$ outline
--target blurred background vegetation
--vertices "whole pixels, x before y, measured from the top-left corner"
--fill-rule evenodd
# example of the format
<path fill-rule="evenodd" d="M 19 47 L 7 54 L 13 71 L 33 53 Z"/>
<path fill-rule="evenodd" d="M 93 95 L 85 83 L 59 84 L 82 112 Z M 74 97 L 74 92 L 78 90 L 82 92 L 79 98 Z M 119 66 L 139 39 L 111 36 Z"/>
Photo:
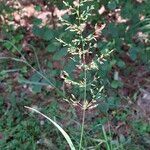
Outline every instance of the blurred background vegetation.
<path fill-rule="evenodd" d="M 62 70 L 69 74 L 71 79 L 77 80 L 76 76 L 81 79 L 84 73 L 78 68 L 77 70 L 78 61 L 74 61 L 68 52 L 66 47 L 55 38 L 62 39 L 67 43 L 71 43 L 76 35 L 68 30 L 59 19 L 62 17 L 73 24 L 77 23 L 74 14 L 59 0 L 1 0 L 0 3 L 0 150 L 27 150 L 29 149 L 34 150 L 58 149 L 65 150 L 69 148 L 63 137 L 55 127 L 42 117 L 29 112 L 23 107 L 26 105 L 36 108 L 52 118 L 55 121 L 69 134 L 77 149 L 79 144 L 81 120 L 82 120 L 82 110 L 80 106 L 82 103 L 82 97 L 83 89 L 76 86 L 72 86 L 64 82 Z M 102 64 L 96 66 L 99 68 L 96 74 L 94 70 L 87 74 L 88 81 L 92 82 L 94 78 L 102 80 L 94 82 L 95 87 L 88 86 L 87 91 L 87 98 L 90 105 L 86 111 L 85 126 L 85 131 L 83 141 L 84 145 L 83 149 L 92 150 L 107 149 L 104 142 L 105 138 L 102 131 L 101 125 L 104 125 L 112 150 L 149 150 L 150 146 L 150 128 L 149 124 L 150 118 L 150 113 L 149 109 L 150 103 L 150 44 L 149 36 L 150 30 L 150 0 L 88 0 L 83 6 L 82 11 L 86 10 L 89 6 L 93 5 L 93 10 L 89 12 L 90 16 L 84 24 L 84 30 L 83 34 L 85 37 L 92 32 L 96 40 L 91 42 L 92 47 L 91 52 L 86 58 L 86 63 L 89 64 L 93 59 L 95 62 L 95 56 L 104 55 L 113 50 L 109 57 Z M 54 89 L 61 89 L 69 98 L 74 94 L 72 98 L 73 102 L 64 101 L 60 94 Z M 74 0 L 67 0 L 70 6 L 75 6 L 78 1 Z M 101 86 L 105 86 L 103 92 L 96 92 Z M 49 82 L 37 72 L 43 73 L 49 81 Z M 29 65 L 23 64 L 24 58 L 28 61 Z M 15 62 L 12 58 L 16 58 Z M 52 83 L 53 87 L 48 83 Z"/>

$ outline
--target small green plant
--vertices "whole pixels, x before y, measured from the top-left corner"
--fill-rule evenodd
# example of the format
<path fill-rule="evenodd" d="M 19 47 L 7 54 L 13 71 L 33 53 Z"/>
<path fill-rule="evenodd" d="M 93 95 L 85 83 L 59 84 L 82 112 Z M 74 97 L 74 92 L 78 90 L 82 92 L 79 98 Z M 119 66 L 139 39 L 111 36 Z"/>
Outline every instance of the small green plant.
<path fill-rule="evenodd" d="M 72 71 L 77 70 L 78 72 L 77 78 L 65 69 L 62 71 L 64 82 L 65 84 L 69 84 L 72 87 L 71 96 L 68 100 L 73 101 L 78 101 L 81 103 L 82 111 L 83 111 L 82 118 L 81 133 L 80 137 L 79 150 L 81 150 L 83 146 L 84 128 L 86 111 L 92 101 L 96 101 L 102 98 L 105 98 L 103 97 L 103 93 L 102 91 L 104 90 L 103 79 L 100 78 L 99 74 L 101 73 L 100 70 L 102 66 L 106 61 L 106 58 L 109 57 L 113 50 L 111 49 L 102 52 L 102 51 L 96 53 L 97 43 L 96 39 L 94 35 L 95 30 L 88 32 L 86 27 L 90 17 L 92 17 L 92 13 L 91 13 L 94 9 L 94 5 L 92 5 L 92 1 L 86 0 L 81 0 L 76 2 L 76 3 L 71 5 L 69 2 L 64 2 L 65 6 L 71 11 L 71 18 L 75 18 L 74 19 L 73 23 L 66 15 L 61 18 L 61 21 L 65 27 L 68 33 L 74 35 L 70 42 L 60 39 L 56 39 L 64 46 L 68 48 L 68 52 L 70 55 L 69 59 L 73 61 L 76 65 L 75 69 Z"/>

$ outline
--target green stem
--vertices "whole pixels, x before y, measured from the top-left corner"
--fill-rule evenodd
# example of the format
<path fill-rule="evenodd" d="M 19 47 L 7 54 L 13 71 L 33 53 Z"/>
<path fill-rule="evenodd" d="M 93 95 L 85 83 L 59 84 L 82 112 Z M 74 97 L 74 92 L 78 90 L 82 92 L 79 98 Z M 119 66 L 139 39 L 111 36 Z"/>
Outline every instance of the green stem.
<path fill-rule="evenodd" d="M 105 129 L 103 125 L 102 128 L 102 129 L 105 141 L 107 149 L 107 150 L 111 150 L 109 143 L 109 142 Z"/>
<path fill-rule="evenodd" d="M 84 87 L 85 85 L 84 90 L 84 96 L 83 109 L 82 121 L 81 130 L 80 141 L 79 150 L 81 150 L 83 138 L 84 130 L 85 119 L 86 107 L 86 96 L 87 98 L 86 88 L 87 84 L 86 86 L 87 82 L 87 78 L 86 71 L 86 67 L 84 64 Z"/>
<path fill-rule="evenodd" d="M 79 0 L 77 11 L 77 17 L 78 21 L 78 25 L 79 27 L 81 23 L 80 16 L 80 5 L 81 1 Z M 82 33 L 80 33 L 81 42 L 81 46 L 82 46 L 80 49 L 79 47 L 79 52 L 80 64 L 82 61 L 82 54 L 83 48 L 82 39 Z"/>
<path fill-rule="evenodd" d="M 44 79 L 48 82 L 48 84 L 55 88 L 55 89 L 57 93 L 58 94 L 64 98 L 68 99 L 67 98 L 65 95 L 65 93 L 58 89 L 47 77 L 37 70 L 31 65 L 25 60 L 27 59 L 24 60 L 16 58 L 10 57 L 0 57 L 0 60 L 4 59 L 8 60 L 6 59 L 11 60 L 18 62 L 24 63 L 25 64 L 33 70 Z"/>
<path fill-rule="evenodd" d="M 84 128 L 85 120 L 86 106 L 86 102 L 87 92 L 86 94 L 87 88 L 86 90 L 87 86 L 87 75 L 86 64 L 85 59 L 85 55 L 83 52 L 83 56 L 84 70 L 84 94 L 83 109 L 82 119 L 81 130 L 80 141 L 79 146 L 79 150 L 81 150 L 83 141 Z M 82 34 L 82 30 L 80 34 L 81 44 L 81 48 L 79 52 L 80 61 L 82 64 L 82 53 L 84 50 L 84 39 Z M 77 12 L 78 18 L 78 25 L 79 27 L 81 23 L 80 14 L 81 13 L 80 10 L 81 12 L 80 8 L 81 0 L 79 0 L 78 13 Z"/>
<path fill-rule="evenodd" d="M 47 77 L 44 76 L 46 75 L 44 75 L 40 72 L 37 70 L 31 65 L 26 61 L 24 63 L 32 69 L 39 75 L 49 83 L 49 85 L 50 85 L 55 88 L 56 92 L 61 96 L 64 98 L 66 98 L 65 94 L 63 93 L 65 92 L 63 92 L 56 87 Z"/>

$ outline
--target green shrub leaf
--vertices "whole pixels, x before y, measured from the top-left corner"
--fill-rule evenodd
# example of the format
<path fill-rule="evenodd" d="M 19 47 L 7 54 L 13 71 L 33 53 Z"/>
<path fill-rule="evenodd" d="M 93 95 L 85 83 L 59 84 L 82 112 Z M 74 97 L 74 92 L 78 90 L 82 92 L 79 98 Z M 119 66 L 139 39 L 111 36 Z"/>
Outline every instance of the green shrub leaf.
<path fill-rule="evenodd" d="M 48 52 L 53 52 L 57 50 L 60 46 L 60 43 L 56 42 L 52 42 L 54 43 L 50 43 L 47 47 L 48 48 L 46 48 Z"/>
<path fill-rule="evenodd" d="M 53 55 L 53 60 L 59 60 L 63 57 L 67 55 L 67 49 L 65 48 L 63 48 L 59 50 Z"/>

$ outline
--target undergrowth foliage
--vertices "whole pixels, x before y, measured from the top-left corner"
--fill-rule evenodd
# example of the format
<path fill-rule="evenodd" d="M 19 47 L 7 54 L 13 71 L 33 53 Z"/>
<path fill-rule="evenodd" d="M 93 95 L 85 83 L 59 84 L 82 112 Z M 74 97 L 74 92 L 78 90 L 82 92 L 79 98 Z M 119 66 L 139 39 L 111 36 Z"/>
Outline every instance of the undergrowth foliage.
<path fill-rule="evenodd" d="M 19 72 L 18 82 L 23 84 L 30 85 L 31 91 L 35 94 L 43 92 L 43 88 L 49 89 L 49 93 L 55 93 L 56 98 L 65 100 L 73 106 L 77 106 L 82 116 L 79 120 L 80 132 L 79 138 L 76 141 L 71 133 L 68 135 L 57 123 L 47 116 L 35 109 L 27 106 L 24 107 L 41 115 L 50 121 L 61 133 L 68 143 L 70 149 L 75 150 L 75 146 L 79 150 L 87 148 L 87 146 L 92 145 L 91 148 L 96 149 L 100 148 L 110 150 L 119 149 L 117 150 L 124 149 L 124 143 L 128 143 L 129 141 L 125 139 L 123 135 L 120 135 L 119 140 L 113 141 L 111 131 L 106 132 L 104 126 L 99 122 L 93 127 L 102 130 L 100 134 L 103 138 L 97 138 L 88 137 L 90 142 L 86 142 L 86 136 L 91 132 L 86 130 L 86 112 L 95 104 L 106 116 L 107 120 L 109 108 L 115 109 L 119 98 L 118 97 L 117 89 L 122 87 L 123 85 L 122 81 L 119 76 L 119 69 L 128 69 L 125 62 L 122 58 L 127 55 L 131 61 L 137 63 L 138 57 L 149 66 L 150 60 L 150 51 L 149 47 L 144 45 L 149 44 L 148 36 L 150 27 L 149 24 L 150 21 L 148 12 L 142 10 L 143 6 L 142 5 L 136 9 L 131 0 L 124 4 L 124 2 L 118 0 L 112 1 L 105 1 L 83 0 L 68 0 L 63 2 L 63 7 L 58 0 L 54 1 L 54 3 L 58 7 L 66 9 L 67 13 L 60 18 L 59 22 L 62 26 L 57 29 L 55 24 L 53 29 L 46 26 L 42 27 L 40 19 L 35 19 L 33 25 L 32 32 L 37 37 L 44 49 L 50 54 L 50 58 L 44 62 L 48 66 L 49 70 L 43 68 L 42 63 L 38 57 L 38 45 L 39 43 L 31 41 L 27 46 L 34 51 L 33 52 L 35 60 L 28 60 L 28 56 L 21 47 L 20 43 L 24 37 L 23 34 L 16 34 L 12 26 L 10 26 L 9 29 L 12 35 L 8 34 L 6 40 L 0 40 L 2 47 L 6 48 L 13 54 L 9 56 L 0 56 L 0 59 L 4 61 L 4 63 L 13 62 L 18 68 L 5 70 L 6 66 L 2 66 L 3 70 L 0 73 L 0 78 L 2 81 L 7 78 L 9 73 Z M 118 10 L 127 22 L 125 23 L 117 23 L 111 18 L 107 20 L 105 14 L 108 16 Z M 96 34 L 97 23 L 100 18 L 101 20 L 99 21 L 106 23 L 106 27 L 102 31 L 102 35 L 105 38 L 99 39 Z M 95 9 L 96 11 L 104 4 L 108 10 L 99 18 L 95 13 Z M 120 120 L 124 120 L 128 116 L 126 111 L 123 116 L 116 115 Z M 58 62 L 61 67 L 53 68 L 53 62 Z M 136 38 L 137 31 L 142 32 L 141 39 Z M 113 79 L 110 81 L 109 74 L 112 68 L 115 69 L 110 73 L 114 75 Z M 145 13 L 145 18 L 142 20 L 139 19 L 141 15 Z M 17 108 L 17 103 L 14 99 L 13 106 Z M 19 130 L 20 126 L 18 125 L 13 131 Z M 20 105 L 33 105 L 26 102 Z M 8 108 L 5 114 L 11 113 Z M 146 126 L 143 130 L 146 132 L 147 128 L 147 124 Z M 33 143 L 36 141 L 32 141 L 33 147 L 37 147 Z M 51 2 L 47 1 L 48 5 L 51 6 Z M 11 86 L 8 87 L 9 91 L 11 92 Z M 8 117 L 7 115 L 3 115 L 2 118 Z M 35 6 L 40 10 L 41 10 L 40 6 Z M 4 25 L 4 29 L 8 27 L 8 25 Z M 11 122 L 7 121 L 11 128 Z M 40 133 L 40 129 L 38 129 L 38 136 Z M 3 100 L 0 104 L 0 106 L 3 105 Z M 104 122 L 103 121 L 100 117 L 100 122 Z M 22 129 L 26 123 L 23 123 Z M 121 49 L 125 47 L 125 51 Z M 32 124 L 33 120 L 28 124 Z M 27 134 L 27 138 L 31 135 Z M 9 144 L 5 147 L 9 148 Z M 2 8 L 5 7 L 3 3 Z M 23 100 L 23 93 L 21 97 Z M 10 13 L 14 10 L 10 10 Z M 27 70 L 30 69 L 30 73 Z M 136 123 L 135 126 L 139 126 Z M 30 75 L 29 79 L 27 76 Z M 19 110 L 14 112 L 19 112 Z"/>

